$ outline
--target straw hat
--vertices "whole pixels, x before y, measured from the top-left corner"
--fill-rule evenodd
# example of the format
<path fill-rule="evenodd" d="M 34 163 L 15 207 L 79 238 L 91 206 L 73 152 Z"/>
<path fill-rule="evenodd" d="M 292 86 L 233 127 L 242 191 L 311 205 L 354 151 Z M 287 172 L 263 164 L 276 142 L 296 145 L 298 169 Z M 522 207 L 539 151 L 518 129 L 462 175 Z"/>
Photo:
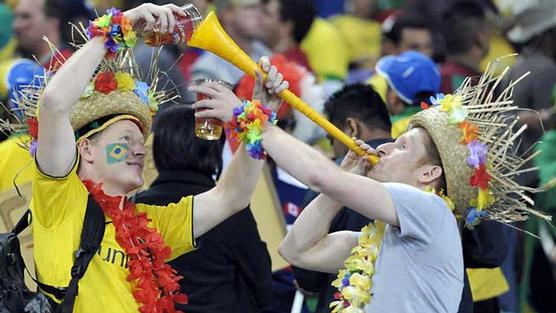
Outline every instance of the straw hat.
<path fill-rule="evenodd" d="M 158 105 L 174 99 L 168 97 L 165 91 L 156 91 L 159 76 L 158 65 L 159 53 L 153 55 L 149 71 L 151 84 L 147 84 L 141 77 L 141 72 L 135 61 L 132 50 L 123 50 L 111 58 L 103 58 L 96 73 L 78 101 L 73 105 L 70 114 L 70 122 L 75 133 L 77 140 L 81 140 L 105 129 L 112 124 L 123 119 L 128 119 L 137 123 L 145 137 L 149 134 L 152 123 L 152 115 L 156 112 Z M 17 107 L 25 112 L 23 118 L 15 116 L 16 122 L 0 121 L 0 128 L 11 131 L 21 132 L 31 131 L 29 121 L 34 119 L 36 124 L 40 96 L 51 77 L 47 73 L 36 75 L 32 84 L 21 89 L 16 97 Z"/>
<path fill-rule="evenodd" d="M 525 76 L 512 83 L 495 98 L 494 91 L 501 82 L 508 69 L 497 75 L 496 62 L 491 64 L 477 84 L 472 84 L 471 78 L 467 78 L 459 89 L 452 95 L 438 95 L 430 100 L 435 105 L 414 115 L 411 120 L 411 127 L 423 127 L 431 137 L 439 153 L 443 168 L 447 186 L 446 195 L 453 201 L 457 213 L 466 217 L 466 224 L 476 224 L 479 217 L 503 222 L 524 221 L 530 213 L 549 221 L 549 217 L 530 208 L 534 204 L 526 193 L 539 191 L 517 184 L 514 179 L 518 174 L 530 170 L 520 168 L 536 154 L 527 157 L 516 154 L 519 137 L 527 126 L 517 127 L 518 119 L 514 116 L 517 108 L 511 99 L 514 85 Z"/>

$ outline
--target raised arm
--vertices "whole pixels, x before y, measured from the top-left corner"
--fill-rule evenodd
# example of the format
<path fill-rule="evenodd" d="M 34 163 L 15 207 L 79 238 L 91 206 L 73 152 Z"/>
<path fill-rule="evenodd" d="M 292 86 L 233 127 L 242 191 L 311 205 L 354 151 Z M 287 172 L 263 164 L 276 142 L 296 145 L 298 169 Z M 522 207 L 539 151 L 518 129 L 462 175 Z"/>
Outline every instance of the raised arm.
<path fill-rule="evenodd" d="M 266 151 L 278 165 L 300 181 L 312 189 L 323 193 L 338 202 L 370 218 L 382 221 L 388 224 L 395 225 L 399 224 L 397 216 L 391 196 L 382 184 L 370 178 L 343 171 L 318 151 L 292 137 L 277 127 L 266 127 L 263 136 L 263 145 Z"/>
<path fill-rule="evenodd" d="M 344 267 L 343 263 L 350 254 L 351 249 L 358 244 L 358 233 L 350 231 L 342 231 L 328 234 L 331 222 L 341 209 L 341 204 L 322 194 L 316 198 L 305 208 L 292 227 L 279 247 L 279 253 L 289 262 L 293 265 L 302 268 L 330 273 L 336 273 L 339 269 Z"/>
<path fill-rule="evenodd" d="M 97 37 L 88 42 L 67 60 L 53 77 L 46 87 L 40 101 L 39 122 L 40 135 L 38 139 L 37 158 L 41 170 L 46 174 L 57 177 L 65 176 L 70 170 L 76 158 L 76 150 L 74 133 L 70 123 L 69 115 L 72 107 L 78 100 L 105 54 L 104 41 Z"/>
<path fill-rule="evenodd" d="M 195 238 L 200 236 L 230 216 L 247 207 L 263 167 L 264 161 L 251 158 L 242 144 L 238 149 L 229 165 L 224 171 L 216 187 L 194 198 L 193 215 L 193 229 Z M 202 86 L 189 87 L 191 91 L 205 93 L 210 99 L 200 101 L 194 104 L 192 108 L 209 108 L 207 110 L 195 113 L 197 117 L 207 117 L 218 118 L 223 121 L 231 121 L 233 108 L 241 105 L 241 101 L 229 90 L 216 83 L 207 83 Z M 268 59 L 264 58 L 260 61 L 264 71 L 269 74 L 263 89 L 263 81 L 261 76 L 257 75 L 256 87 L 254 97 L 269 105 L 273 110 L 282 101 L 275 95 L 288 88 L 288 83 L 283 81 L 282 75 L 278 73 L 274 66 L 269 66 Z"/>
<path fill-rule="evenodd" d="M 84 45 L 66 61 L 50 81 L 46 87 L 40 101 L 39 122 L 40 135 L 38 140 L 37 153 L 37 160 L 42 171 L 46 174 L 57 177 L 64 176 L 69 172 L 76 158 L 76 150 L 74 133 L 70 123 L 69 115 L 72 107 L 79 99 L 105 54 L 104 40 L 96 36 Z M 135 27 L 143 26 L 147 29 L 152 28 L 157 19 L 162 32 L 175 26 L 174 14 L 184 15 L 184 12 L 174 5 L 158 6 L 148 3 L 123 13 Z"/>

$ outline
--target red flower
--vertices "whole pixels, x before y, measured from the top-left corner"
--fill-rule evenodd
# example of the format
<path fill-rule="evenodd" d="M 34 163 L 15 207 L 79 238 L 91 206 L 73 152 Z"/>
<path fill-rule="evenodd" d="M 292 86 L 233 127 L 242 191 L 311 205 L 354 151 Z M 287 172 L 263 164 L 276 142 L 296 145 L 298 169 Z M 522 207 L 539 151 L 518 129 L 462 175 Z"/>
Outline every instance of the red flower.
<path fill-rule="evenodd" d="M 38 139 L 38 121 L 36 117 L 32 117 L 34 118 L 30 118 L 27 120 L 28 128 L 28 132 L 30 136 L 34 139 Z"/>
<path fill-rule="evenodd" d="M 423 100 L 420 104 L 422 110 L 428 109 L 429 107 L 429 105 L 425 102 Z"/>
<path fill-rule="evenodd" d="M 488 184 L 491 178 L 491 176 L 489 175 L 485 165 L 481 164 L 478 169 L 475 169 L 475 171 L 473 175 L 472 175 L 470 179 L 469 184 L 473 187 L 479 186 L 480 190 L 484 190 L 488 189 Z"/>
<path fill-rule="evenodd" d="M 117 86 L 117 82 L 116 82 L 114 73 L 110 72 L 103 72 L 98 74 L 95 80 L 95 90 L 96 90 L 105 94 L 108 94 L 113 91 L 116 90 Z"/>

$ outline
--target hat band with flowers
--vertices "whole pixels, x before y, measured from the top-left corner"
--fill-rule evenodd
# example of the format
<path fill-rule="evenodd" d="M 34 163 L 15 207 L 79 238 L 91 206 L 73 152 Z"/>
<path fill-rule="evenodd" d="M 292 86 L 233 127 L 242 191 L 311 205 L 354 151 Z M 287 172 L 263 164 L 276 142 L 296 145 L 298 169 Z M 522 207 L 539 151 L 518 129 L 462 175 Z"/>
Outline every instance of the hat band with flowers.
<path fill-rule="evenodd" d="M 490 65 L 485 73 L 475 85 L 473 78 L 467 78 L 454 94 L 445 95 L 441 94 L 431 98 L 432 106 L 414 115 L 410 123 L 411 127 L 420 127 L 425 129 L 432 139 L 440 155 L 447 186 L 447 196 L 453 201 L 457 214 L 465 216 L 465 225 L 471 228 L 479 223 L 482 218 L 506 223 L 525 220 L 530 213 L 549 221 L 549 217 L 530 208 L 534 203 L 527 193 L 538 191 L 532 188 L 521 186 L 515 181 L 515 176 L 532 169 L 521 169 L 535 154 L 526 157 L 517 154 L 517 141 L 527 126 L 517 127 L 518 121 L 514 114 L 518 110 L 511 99 L 513 88 L 524 76 L 512 82 L 497 96 L 493 93 L 501 83 L 509 68 L 496 75 L 498 61 Z"/>

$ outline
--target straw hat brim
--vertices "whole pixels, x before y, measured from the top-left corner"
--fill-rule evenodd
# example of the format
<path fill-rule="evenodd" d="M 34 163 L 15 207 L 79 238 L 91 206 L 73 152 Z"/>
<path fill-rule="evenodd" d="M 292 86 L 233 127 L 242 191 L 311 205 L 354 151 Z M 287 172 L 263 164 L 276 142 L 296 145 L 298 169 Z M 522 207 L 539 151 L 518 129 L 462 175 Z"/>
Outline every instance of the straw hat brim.
<path fill-rule="evenodd" d="M 131 91 L 115 91 L 108 94 L 104 94 L 97 92 L 93 93 L 90 97 L 80 99 L 72 108 L 70 115 L 70 121 L 73 129 L 76 131 L 97 120 L 112 115 L 130 115 L 136 117 L 142 125 L 141 130 L 146 137 L 150 131 L 152 123 L 152 119 L 151 112 L 147 104 L 143 103 L 135 93 Z"/>

